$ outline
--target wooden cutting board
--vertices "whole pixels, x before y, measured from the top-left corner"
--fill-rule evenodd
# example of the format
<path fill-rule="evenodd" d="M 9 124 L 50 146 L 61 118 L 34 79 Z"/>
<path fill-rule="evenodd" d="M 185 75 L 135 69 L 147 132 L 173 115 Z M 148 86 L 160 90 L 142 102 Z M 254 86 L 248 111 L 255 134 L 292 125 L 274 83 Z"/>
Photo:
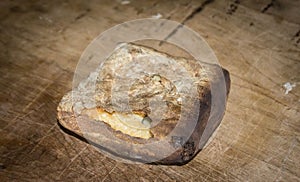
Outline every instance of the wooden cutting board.
<path fill-rule="evenodd" d="M 22 2 L 3 0 L 0 4 L 0 107 L 0 181 L 28 181 L 37 180 L 52 181 L 56 180 L 89 181 L 300 181 L 300 175 L 300 27 L 300 1 L 269 0 L 227 1 L 143 1 L 131 0 L 126 4 L 120 0 L 108 1 L 32 1 Z M 58 127 L 56 117 L 56 107 L 63 95 L 71 89 L 73 74 L 81 54 L 90 41 L 106 29 L 123 22 L 140 18 L 147 18 L 159 13 L 165 18 L 183 23 L 204 37 L 215 52 L 222 66 L 230 71 L 232 83 L 225 116 L 219 129 L 211 143 L 191 162 L 183 166 L 159 166 L 124 164 L 105 157 L 91 146 L 65 133 Z M 288 82 L 296 86 L 286 95 L 283 85 Z"/>

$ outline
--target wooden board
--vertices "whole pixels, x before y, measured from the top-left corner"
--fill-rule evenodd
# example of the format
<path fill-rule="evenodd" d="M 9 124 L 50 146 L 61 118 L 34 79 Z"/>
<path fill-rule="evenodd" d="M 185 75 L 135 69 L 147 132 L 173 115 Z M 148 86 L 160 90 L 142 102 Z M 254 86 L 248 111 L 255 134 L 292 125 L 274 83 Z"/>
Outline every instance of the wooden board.
<path fill-rule="evenodd" d="M 119 0 L 107 1 L 27 1 L 22 2 L 3 0 L 0 4 L 0 107 L 0 181 L 27 181 L 38 180 L 51 181 L 55 180 L 90 181 L 293 181 L 300 181 L 300 71 L 300 1 L 268 0 L 236 1 L 151 1 L 143 1 L 131 0 L 129 4 L 123 6 Z M 225 116 L 219 129 L 211 143 L 188 164 L 183 166 L 159 166 L 124 164 L 105 157 L 91 146 L 65 133 L 58 127 L 56 117 L 56 107 L 61 98 L 72 86 L 73 74 L 81 53 L 93 38 L 110 27 L 129 20 L 151 17 L 159 12 L 163 17 L 183 23 L 203 36 L 214 50 L 221 64 L 231 72 L 232 86 Z M 287 82 L 297 84 L 287 95 L 282 85 Z"/>

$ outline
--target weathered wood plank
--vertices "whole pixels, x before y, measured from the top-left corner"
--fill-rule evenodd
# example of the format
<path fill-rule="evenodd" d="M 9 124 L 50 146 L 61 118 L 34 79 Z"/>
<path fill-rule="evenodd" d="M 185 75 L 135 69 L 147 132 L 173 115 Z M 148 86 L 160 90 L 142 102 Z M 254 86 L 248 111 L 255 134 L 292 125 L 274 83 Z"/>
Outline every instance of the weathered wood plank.
<path fill-rule="evenodd" d="M 300 92 L 299 81 L 300 59 L 299 34 L 300 26 L 298 9 L 300 1 L 277 1 L 272 5 L 271 1 L 144 1 L 132 1 L 127 5 L 123 5 L 118 1 L 30 1 L 24 2 L 0 1 L 0 86 L 1 90 L 0 95 L 0 144 L 0 181 L 29 181 L 40 179 L 46 180 L 111 181 L 188 181 L 273 181 L 277 180 L 288 181 L 299 181 L 300 139 L 299 106 Z M 90 41 L 100 33 L 113 26 L 128 20 L 150 17 L 159 13 L 165 18 L 178 21 L 190 27 L 203 36 L 214 50 L 221 64 L 230 71 L 232 79 L 232 89 L 229 97 L 227 111 L 223 121 L 214 139 L 195 159 L 185 166 L 156 166 L 123 164 L 103 156 L 91 146 L 62 132 L 56 124 L 56 107 L 60 99 L 72 86 L 72 78 L 79 56 Z M 285 95 L 282 85 L 287 82 L 298 84 L 289 94 Z"/>

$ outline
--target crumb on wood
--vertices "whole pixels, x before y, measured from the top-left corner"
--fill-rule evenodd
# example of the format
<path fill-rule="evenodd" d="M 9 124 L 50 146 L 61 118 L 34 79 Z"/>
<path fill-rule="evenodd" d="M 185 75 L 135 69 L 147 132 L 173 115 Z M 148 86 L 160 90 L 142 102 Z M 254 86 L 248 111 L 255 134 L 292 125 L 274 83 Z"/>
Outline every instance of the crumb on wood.
<path fill-rule="evenodd" d="M 296 84 L 295 83 L 291 84 L 290 82 L 286 82 L 283 86 L 285 88 L 285 92 L 286 96 L 295 86 L 296 88 Z"/>

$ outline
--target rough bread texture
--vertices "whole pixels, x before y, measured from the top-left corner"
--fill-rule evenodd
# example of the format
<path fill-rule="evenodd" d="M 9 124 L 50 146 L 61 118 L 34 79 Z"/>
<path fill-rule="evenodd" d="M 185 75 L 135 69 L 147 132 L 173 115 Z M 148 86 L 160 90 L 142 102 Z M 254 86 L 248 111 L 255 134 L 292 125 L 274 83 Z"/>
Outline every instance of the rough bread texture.
<path fill-rule="evenodd" d="M 58 118 L 61 125 L 79 136 L 83 136 L 96 145 L 103 148 L 110 155 L 135 161 L 156 163 L 159 164 L 184 164 L 191 160 L 202 148 L 213 132 L 219 124 L 225 111 L 222 110 L 212 118 L 215 121 L 209 121 L 211 110 L 211 85 L 220 83 L 225 81 L 226 97 L 229 92 L 230 81 L 228 72 L 216 65 L 202 64 L 194 60 L 190 60 L 182 58 L 173 57 L 147 47 L 130 44 L 119 46 L 116 50 L 96 71 L 90 74 L 89 78 L 81 82 L 78 87 L 65 95 L 62 99 L 58 107 Z M 107 124 L 89 116 L 86 111 L 94 110 L 98 108 L 102 109 L 109 113 L 119 112 L 126 113 L 137 113 L 152 119 L 150 130 L 153 136 L 148 139 L 134 137 L 113 129 Z M 144 145 L 163 140 L 173 147 L 173 153 L 167 145 L 154 145 L 155 149 L 153 147 L 145 147 Z M 191 123 L 195 116 L 197 116 L 195 124 L 192 129 L 187 126 Z M 161 151 L 171 151 L 170 155 L 163 156 Z M 191 130 L 189 137 L 182 137 L 182 133 L 190 133 L 186 130 Z M 191 87 L 195 88 L 195 92 L 191 92 L 184 87 Z M 146 67 L 146 73 L 141 75 L 136 73 L 140 73 Z M 221 96 L 215 94 L 216 99 Z M 186 117 L 182 116 L 182 113 L 186 113 Z M 128 142 L 134 145 L 128 146 Z M 170 79 L 170 74 L 174 76 Z"/>

